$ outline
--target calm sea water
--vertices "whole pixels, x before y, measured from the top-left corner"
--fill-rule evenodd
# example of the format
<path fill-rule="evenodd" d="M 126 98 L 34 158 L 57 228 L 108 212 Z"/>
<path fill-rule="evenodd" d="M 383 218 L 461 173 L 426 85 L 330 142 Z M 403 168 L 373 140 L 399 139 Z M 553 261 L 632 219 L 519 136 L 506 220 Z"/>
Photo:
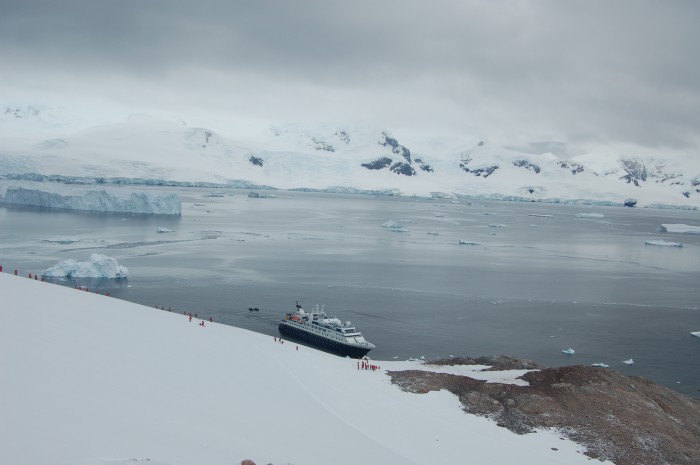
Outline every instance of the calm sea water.
<path fill-rule="evenodd" d="M 474 356 L 503 353 L 549 365 L 605 363 L 626 374 L 645 376 L 694 397 L 700 397 L 700 340 L 688 333 L 700 330 L 700 235 L 658 233 L 660 223 L 700 224 L 699 212 L 496 202 L 477 202 L 280 192 L 273 198 L 247 198 L 247 191 L 217 191 L 218 198 L 201 189 L 171 189 L 183 198 L 183 215 L 178 218 L 68 212 L 31 208 L 0 207 L 0 263 L 8 271 L 18 268 L 22 274 L 40 272 L 64 259 L 86 260 L 95 251 L 115 258 L 131 272 L 127 281 L 89 280 L 78 282 L 121 299 L 186 312 L 267 334 L 277 335 L 277 321 L 298 301 L 306 307 L 322 303 L 327 312 L 353 322 L 377 348 L 370 354 L 377 359 L 420 357 Z M 683 248 L 648 246 L 644 240 L 660 238 L 685 244 Z M 381 226 L 390 220 L 401 224 L 405 232 L 394 232 Z M 602 213 L 603 218 L 578 218 L 578 213 Z M 561 350 L 575 348 L 575 356 L 565 356 Z M 477 241 L 479 245 L 459 245 L 459 241 Z M 621 362 L 632 357 L 636 364 L 627 366 Z M 159 235 L 159 226 L 175 231 Z"/>

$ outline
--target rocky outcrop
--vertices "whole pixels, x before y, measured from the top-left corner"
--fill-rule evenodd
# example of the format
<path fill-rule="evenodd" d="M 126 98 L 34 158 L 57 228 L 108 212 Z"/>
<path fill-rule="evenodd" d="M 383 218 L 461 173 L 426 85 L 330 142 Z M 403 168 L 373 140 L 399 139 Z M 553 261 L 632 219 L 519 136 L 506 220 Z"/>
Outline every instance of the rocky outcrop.
<path fill-rule="evenodd" d="M 377 170 L 385 168 L 392 163 L 392 159 L 388 157 L 383 157 L 375 160 L 371 162 L 360 165 L 371 170 Z"/>
<path fill-rule="evenodd" d="M 580 164 L 575 162 L 567 161 L 560 161 L 559 166 L 564 169 L 570 170 L 570 172 L 574 175 L 578 173 L 580 173 L 584 171 L 584 167 Z"/>
<path fill-rule="evenodd" d="M 312 140 L 314 149 L 318 151 L 319 150 L 321 150 L 331 152 L 335 152 L 335 148 L 330 144 L 318 138 L 314 137 L 310 140 Z"/>
<path fill-rule="evenodd" d="M 382 136 L 383 140 L 380 140 L 379 144 L 386 147 L 387 146 L 391 147 L 393 153 L 401 155 L 406 161 L 409 165 L 411 162 L 411 154 L 410 150 L 406 147 L 398 143 L 396 139 L 390 136 L 386 132 L 382 132 Z"/>
<path fill-rule="evenodd" d="M 420 371 L 389 372 L 392 382 L 405 391 L 423 393 L 435 390 L 446 389 L 458 396 L 466 412 L 486 416 L 517 434 L 525 434 L 539 428 L 556 428 L 560 434 L 586 446 L 588 456 L 612 461 L 618 465 L 648 465 L 665 464 L 688 465 L 700 463 L 700 402 L 640 377 L 630 377 L 609 369 L 581 366 L 569 366 L 531 371 L 522 376 L 529 386 L 489 383 L 462 376 Z M 481 364 L 489 359 L 467 359 L 431 362 L 431 364 Z M 519 364 L 517 360 L 506 358 L 502 364 L 494 360 L 499 368 L 529 368 L 526 363 Z"/>
<path fill-rule="evenodd" d="M 519 160 L 513 161 L 513 165 L 517 167 L 521 167 L 532 171 L 536 173 L 540 173 L 541 169 L 539 166 L 532 163 L 526 160 L 523 159 Z"/>
<path fill-rule="evenodd" d="M 635 186 L 639 186 L 639 181 L 647 181 L 647 172 L 646 168 L 644 164 L 638 160 L 628 159 L 622 159 L 621 162 L 623 168 L 626 174 L 621 177 L 620 179 L 624 180 L 628 183 L 633 183 Z"/>

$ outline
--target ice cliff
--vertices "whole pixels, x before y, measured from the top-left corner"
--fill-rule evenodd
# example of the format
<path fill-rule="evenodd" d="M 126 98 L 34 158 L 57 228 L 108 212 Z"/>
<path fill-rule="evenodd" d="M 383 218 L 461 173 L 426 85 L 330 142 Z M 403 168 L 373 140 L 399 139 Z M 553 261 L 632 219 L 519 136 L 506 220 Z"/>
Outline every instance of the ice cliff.
<path fill-rule="evenodd" d="M 133 193 L 123 196 L 115 195 L 104 190 L 96 191 L 90 191 L 77 195 L 64 195 L 57 193 L 34 189 L 27 189 L 20 187 L 8 187 L 4 197 L 0 196 L 0 203 L 72 210 L 76 210 L 141 214 L 181 215 L 181 201 L 178 195 L 172 194 L 163 195 L 148 193 Z"/>

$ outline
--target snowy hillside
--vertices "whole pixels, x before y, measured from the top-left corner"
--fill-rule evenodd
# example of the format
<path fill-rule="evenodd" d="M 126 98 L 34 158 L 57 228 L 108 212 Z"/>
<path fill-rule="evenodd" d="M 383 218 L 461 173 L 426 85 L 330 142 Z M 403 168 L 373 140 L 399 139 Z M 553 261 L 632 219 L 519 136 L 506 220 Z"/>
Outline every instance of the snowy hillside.
<path fill-rule="evenodd" d="M 456 397 L 444 391 L 420 395 L 403 392 L 389 382 L 386 370 L 425 369 L 419 362 L 375 362 L 382 367 L 377 371 L 358 370 L 355 362 L 287 342 L 282 344 L 267 336 L 228 326 L 193 320 L 177 312 L 161 311 L 107 297 L 8 274 L 0 272 L 0 294 L 3 298 L 0 332 L 0 463 L 31 465 L 110 465 L 143 462 L 154 464 L 234 464 L 248 458 L 260 463 L 310 465 L 341 464 L 500 464 L 523 463 L 576 465 L 590 462 L 578 446 L 550 431 L 518 436 L 484 418 L 463 413 Z M 476 378 L 509 383 L 523 371 L 475 372 Z"/>
<path fill-rule="evenodd" d="M 0 176 L 12 179 L 45 179 L 81 182 L 232 184 L 239 186 L 266 186 L 283 189 L 352 190 L 381 192 L 404 195 L 463 195 L 471 197 L 556 202 L 586 201 L 619 205 L 632 198 L 640 206 L 668 205 L 695 208 L 700 207 L 700 160 L 665 160 L 662 155 L 653 159 L 622 155 L 614 157 L 590 154 L 567 160 L 548 154 L 529 154 L 502 148 L 476 137 L 426 137 L 413 134 L 394 134 L 385 128 L 324 127 L 308 128 L 295 125 L 276 126 L 262 130 L 228 127 L 228 138 L 208 128 L 187 126 L 182 120 L 169 121 L 145 116 L 133 116 L 122 122 L 86 127 L 75 118 L 60 119 L 58 109 L 46 113 L 39 107 L 7 107 L 0 120 Z"/>

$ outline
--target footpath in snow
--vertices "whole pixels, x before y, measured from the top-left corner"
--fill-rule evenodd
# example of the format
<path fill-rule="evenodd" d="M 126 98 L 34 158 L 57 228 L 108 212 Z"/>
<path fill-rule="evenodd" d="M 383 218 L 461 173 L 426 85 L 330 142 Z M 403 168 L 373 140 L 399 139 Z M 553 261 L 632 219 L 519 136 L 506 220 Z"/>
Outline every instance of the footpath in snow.
<path fill-rule="evenodd" d="M 1 316 L 0 337 L 0 463 L 31 465 L 109 465 L 147 461 L 152 464 L 231 465 L 247 458 L 259 463 L 308 465 L 393 464 L 578 464 L 591 463 L 578 446 L 550 430 L 519 436 L 484 418 L 464 413 L 456 396 L 444 391 L 422 394 L 405 393 L 390 383 L 386 370 L 429 368 L 419 362 L 377 362 L 381 370 L 358 370 L 356 360 L 342 358 L 246 330 L 190 318 L 176 311 L 163 311 L 99 295 L 5 273 L 0 273 Z M 492 382 L 512 382 L 517 373 L 481 372 Z"/>

